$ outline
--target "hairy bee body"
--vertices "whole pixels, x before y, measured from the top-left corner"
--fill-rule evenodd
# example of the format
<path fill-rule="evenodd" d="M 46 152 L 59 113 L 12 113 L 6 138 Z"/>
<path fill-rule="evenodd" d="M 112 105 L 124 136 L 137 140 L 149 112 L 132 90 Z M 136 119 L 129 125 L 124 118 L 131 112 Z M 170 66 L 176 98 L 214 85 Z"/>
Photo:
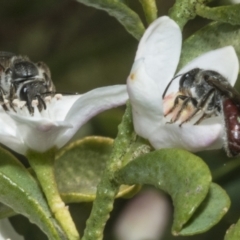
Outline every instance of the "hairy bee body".
<path fill-rule="evenodd" d="M 46 106 L 44 98 L 49 95 L 53 94 L 55 91 L 55 87 L 51 79 L 51 74 L 49 69 L 45 63 L 41 62 L 35 63 L 31 61 L 28 57 L 24 56 L 16 56 L 15 54 L 7 52 L 0 52 L 0 101 L 4 109 L 7 110 L 10 107 L 14 109 L 13 102 L 16 99 L 27 102 L 25 103 L 30 113 L 33 114 L 35 109 L 32 106 L 32 101 L 37 99 L 38 103 L 38 108 L 40 112 L 42 109 L 46 109 Z M 9 101 L 9 107 L 5 103 Z"/>
<path fill-rule="evenodd" d="M 205 70 L 196 68 L 184 74 L 182 74 L 179 83 L 179 95 L 175 98 L 173 106 L 165 115 L 169 114 L 179 107 L 175 118 L 171 123 L 175 122 L 180 119 L 182 113 L 188 106 L 190 104 L 194 107 L 194 111 L 191 112 L 185 120 L 181 122 L 180 126 L 185 123 L 191 120 L 199 113 L 201 113 L 199 118 L 195 124 L 199 124 L 203 119 L 218 115 L 222 116 L 225 127 L 224 147 L 229 157 L 240 155 L 240 95 L 220 73 L 210 70 Z M 173 80 L 168 85 L 164 92 L 163 97 L 164 98 L 169 87 Z"/>

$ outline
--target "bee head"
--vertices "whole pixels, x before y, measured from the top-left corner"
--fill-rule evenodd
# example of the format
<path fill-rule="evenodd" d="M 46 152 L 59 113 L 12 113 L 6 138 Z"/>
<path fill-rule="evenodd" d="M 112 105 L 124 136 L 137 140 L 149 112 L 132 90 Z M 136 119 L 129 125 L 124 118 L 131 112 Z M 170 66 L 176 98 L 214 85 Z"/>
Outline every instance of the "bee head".
<path fill-rule="evenodd" d="M 34 63 L 27 61 L 22 61 L 14 63 L 12 69 L 11 67 L 12 77 L 12 82 L 17 82 L 26 80 L 30 78 L 33 78 L 39 74 L 38 69 Z"/>

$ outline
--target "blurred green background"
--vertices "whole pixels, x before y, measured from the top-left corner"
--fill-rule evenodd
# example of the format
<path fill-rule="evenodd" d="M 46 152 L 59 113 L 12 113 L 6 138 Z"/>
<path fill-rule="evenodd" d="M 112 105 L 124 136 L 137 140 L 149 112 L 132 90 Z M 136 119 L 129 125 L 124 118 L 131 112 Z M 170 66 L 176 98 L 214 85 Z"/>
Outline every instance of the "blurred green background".
<path fill-rule="evenodd" d="M 13 52 L 20 55 L 28 55 L 33 62 L 43 61 L 51 68 L 52 78 L 58 91 L 83 93 L 97 87 L 118 84 L 125 84 L 127 76 L 130 71 L 138 44 L 137 40 L 127 33 L 117 20 L 102 11 L 91 8 L 72 0 L 37 0 L 33 1 L 25 0 L 9 0 L 0 2 L 0 50 Z M 239 188 L 239 166 L 232 173 L 217 181 L 228 191 L 232 201 L 232 206 L 230 211 L 220 224 L 206 234 L 187 238 L 179 237 L 177 239 L 222 239 L 227 228 L 239 218 L 240 212 L 239 202 L 240 198 Z M 125 107 L 116 109 L 110 110 L 95 117 L 80 130 L 75 139 L 85 135 L 99 135 L 115 137 L 117 133 L 117 126 L 120 122 Z M 208 163 L 212 170 L 217 169 L 223 166 L 238 165 L 239 159 L 228 160 L 222 150 L 221 150 L 198 154 Z M 19 215 L 11 220 L 18 224 L 17 229 L 26 234 L 27 240 L 45 239 L 36 228 L 30 228 L 26 220 Z M 85 221 L 91 208 L 90 202 L 83 204 L 72 204 L 71 209 L 80 229 L 84 229 Z M 112 219 L 107 226 L 105 239 L 113 239 L 111 230 L 114 222 L 127 200 L 117 200 Z M 184 30 L 184 39 L 209 21 L 200 18 L 199 17 L 188 23 Z M 157 0 L 159 15 L 166 15 L 174 0 Z M 137 12 L 146 24 L 140 3 L 136 0 L 128 0 L 130 7 Z M 177 237 L 171 237 L 169 229 L 164 239 L 172 239 Z M 224 1 L 216 1 L 212 4 L 228 3 Z"/>

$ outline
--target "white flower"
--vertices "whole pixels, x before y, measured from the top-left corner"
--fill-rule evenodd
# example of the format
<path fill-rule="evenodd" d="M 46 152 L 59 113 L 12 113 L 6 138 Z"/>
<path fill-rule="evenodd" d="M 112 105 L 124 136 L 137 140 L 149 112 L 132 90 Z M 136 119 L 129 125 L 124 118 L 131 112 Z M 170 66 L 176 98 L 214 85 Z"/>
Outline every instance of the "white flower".
<path fill-rule="evenodd" d="M 168 224 L 171 213 L 170 203 L 164 194 L 156 190 L 152 189 L 148 189 L 135 196 L 134 198 L 130 200 L 120 214 L 116 222 L 114 229 L 116 239 L 121 240 L 154 240 L 161 239 L 166 229 L 166 225 Z"/>
<path fill-rule="evenodd" d="M 26 106 L 21 107 L 21 103 L 18 103 L 18 107 L 15 108 L 16 112 L 11 109 L 7 112 L 0 108 L 0 142 L 18 153 L 25 154 L 28 149 L 34 150 L 40 152 L 44 152 L 55 146 L 59 148 L 66 144 L 83 124 L 87 122 L 92 117 L 105 110 L 125 104 L 128 98 L 125 84 L 106 87 L 98 88 L 81 95 L 72 95 L 59 97 L 59 94 L 47 101 L 47 108 L 39 113 L 37 106 L 34 107 L 34 115 L 31 116 Z"/>
<path fill-rule="evenodd" d="M 240 0 L 230 0 L 230 3 L 235 4 L 239 4 L 240 2 Z"/>
<path fill-rule="evenodd" d="M 6 217 L 5 219 L 1 219 L 0 222 L 0 240 L 24 240 L 24 237 L 18 234 L 12 226 L 8 219 Z"/>
<path fill-rule="evenodd" d="M 162 100 L 162 95 L 168 83 L 174 76 L 180 56 L 182 38 L 180 29 L 174 21 L 165 16 L 158 19 L 152 23 L 146 31 L 140 42 L 132 69 L 127 81 L 127 85 L 129 96 L 133 110 L 134 127 L 137 134 L 146 139 L 156 148 L 171 148 L 173 147 L 186 149 L 190 151 L 198 151 L 206 149 L 214 149 L 221 148 L 223 144 L 223 122 L 221 117 L 212 117 L 204 120 L 198 125 L 193 125 L 192 122 L 184 124 L 179 128 L 179 124 L 166 124 L 167 120 L 164 117 L 164 110 L 166 102 Z M 233 86 L 237 78 L 239 67 L 238 59 L 233 47 L 230 46 L 208 52 L 200 56 L 192 61 L 177 74 L 184 73 L 194 68 L 198 68 L 216 71 L 224 76 Z M 166 98 L 173 96 L 179 91 L 179 78 L 174 80 L 166 95 Z"/>

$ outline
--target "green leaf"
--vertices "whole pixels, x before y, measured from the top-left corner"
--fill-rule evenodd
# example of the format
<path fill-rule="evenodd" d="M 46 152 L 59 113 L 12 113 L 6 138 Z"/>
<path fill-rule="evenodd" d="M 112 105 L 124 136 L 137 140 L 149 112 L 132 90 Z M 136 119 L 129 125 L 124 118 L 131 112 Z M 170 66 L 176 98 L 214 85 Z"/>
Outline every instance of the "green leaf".
<path fill-rule="evenodd" d="M 115 0 L 76 0 L 88 6 L 89 6 L 106 11 L 108 14 L 116 18 L 125 28 L 125 29 L 137 39 L 139 40 L 143 34 L 145 30 L 144 26 L 139 16 L 126 5 L 121 1 Z"/>
<path fill-rule="evenodd" d="M 95 199 L 96 195 L 97 186 L 100 181 L 103 170 L 105 169 L 106 163 L 110 156 L 112 150 L 113 140 L 109 138 L 97 137 L 87 137 L 83 139 L 70 144 L 66 147 L 59 153 L 55 162 L 55 171 L 56 179 L 61 196 L 65 202 L 75 202 L 92 201 Z M 130 195 L 139 190 L 139 186 L 126 186 L 122 185 L 117 197 L 121 197 L 125 195 Z"/>
<path fill-rule="evenodd" d="M 211 179 L 211 174 L 206 164 L 198 157 L 184 150 L 176 149 L 162 149 L 141 156 L 132 161 L 116 174 L 116 179 L 119 183 L 128 184 L 151 184 L 169 193 L 172 198 L 174 207 L 174 220 L 172 229 L 173 235 L 178 235 L 183 226 L 190 218 L 207 195 Z"/>
<path fill-rule="evenodd" d="M 184 41 L 180 62 L 178 69 L 180 69 L 193 59 L 202 54 L 215 49 L 230 45 L 232 45 L 235 49 L 240 60 L 240 46 L 239 42 L 240 36 L 240 26 L 235 26 L 225 23 L 211 23 L 194 34 Z"/>
<path fill-rule="evenodd" d="M 234 25 L 238 24 L 239 26 L 240 24 L 240 13 L 239 15 L 240 9 L 240 5 L 238 4 L 235 5 L 223 6 L 211 8 L 206 6 L 201 5 L 197 5 L 196 12 L 199 16 L 216 21 L 228 23 Z"/>
<path fill-rule="evenodd" d="M 231 225 L 229 229 L 228 229 L 224 238 L 224 240 L 239 240 L 240 238 L 240 220 L 237 220 L 239 221 L 235 224 Z"/>
<path fill-rule="evenodd" d="M 183 235 L 184 236 L 197 234 L 205 232 L 218 223 L 226 213 L 228 210 L 230 206 L 230 200 L 228 196 L 225 191 L 221 187 L 214 183 L 212 183 L 208 194 L 204 201 L 201 204 L 189 221 L 187 223 L 180 232 L 179 235 Z"/>
<path fill-rule="evenodd" d="M 0 203 L 0 219 L 6 218 L 16 215 L 16 213 L 9 207 L 4 204 Z"/>
<path fill-rule="evenodd" d="M 41 230 L 51 239 L 55 240 L 66 239 L 61 230 L 54 220 L 39 186 L 38 184 L 30 174 L 24 167 L 15 157 L 5 150 L 0 149 L 0 201 L 11 208 L 17 213 L 19 213 L 25 216 L 32 222 L 38 225 Z"/>

